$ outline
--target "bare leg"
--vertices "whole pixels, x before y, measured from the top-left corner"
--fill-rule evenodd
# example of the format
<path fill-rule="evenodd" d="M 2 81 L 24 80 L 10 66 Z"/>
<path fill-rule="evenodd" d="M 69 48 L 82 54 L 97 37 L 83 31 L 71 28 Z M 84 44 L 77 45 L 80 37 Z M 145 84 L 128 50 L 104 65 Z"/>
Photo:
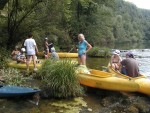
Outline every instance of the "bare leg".
<path fill-rule="evenodd" d="M 81 65 L 81 59 L 82 58 L 78 57 L 78 64 Z"/>
<path fill-rule="evenodd" d="M 27 59 L 26 63 L 27 67 L 27 70 L 29 70 L 29 65 L 31 56 L 29 55 L 27 55 Z"/>
<path fill-rule="evenodd" d="M 33 62 L 34 68 L 35 70 L 36 66 L 36 59 L 35 55 L 32 55 Z"/>
<path fill-rule="evenodd" d="M 82 65 L 86 65 L 86 55 L 82 55 L 81 58 L 81 63 Z"/>

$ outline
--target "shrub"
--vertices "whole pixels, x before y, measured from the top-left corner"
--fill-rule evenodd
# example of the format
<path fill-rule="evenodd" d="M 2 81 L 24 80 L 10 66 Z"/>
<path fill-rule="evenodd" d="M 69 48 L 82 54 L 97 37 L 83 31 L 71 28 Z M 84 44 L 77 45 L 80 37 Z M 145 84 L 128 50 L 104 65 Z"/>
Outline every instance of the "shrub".
<path fill-rule="evenodd" d="M 43 65 L 41 69 L 40 71 L 39 69 L 39 75 L 42 79 L 42 85 L 41 89 L 43 89 L 44 90 L 47 97 L 62 98 L 75 97 L 80 95 L 81 93 L 82 95 L 82 89 L 77 78 L 75 71 L 75 64 L 72 63 L 71 60 L 62 60 L 58 61 L 54 60 L 47 60 Z"/>
<path fill-rule="evenodd" d="M 10 56 L 10 51 L 6 50 L 5 48 L 1 48 L 0 51 L 0 68 L 1 68 L 5 67 L 7 62 L 6 61 Z"/>
<path fill-rule="evenodd" d="M 95 57 L 104 57 L 102 58 L 106 57 L 110 57 L 111 56 L 110 51 L 108 48 L 104 48 L 94 47 L 87 53 L 88 56 Z"/>
<path fill-rule="evenodd" d="M 14 85 L 21 86 L 25 81 L 22 74 L 21 74 L 19 70 L 13 68 L 9 68 L 5 69 L 6 68 L 0 70 L 0 75 L 4 78 L 6 86 L 7 85 Z"/>

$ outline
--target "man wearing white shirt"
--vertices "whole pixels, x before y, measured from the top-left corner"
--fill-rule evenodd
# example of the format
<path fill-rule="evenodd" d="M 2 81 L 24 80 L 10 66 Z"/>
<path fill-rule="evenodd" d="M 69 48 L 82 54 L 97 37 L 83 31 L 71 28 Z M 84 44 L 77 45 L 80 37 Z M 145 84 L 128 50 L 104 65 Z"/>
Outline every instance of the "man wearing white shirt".
<path fill-rule="evenodd" d="M 32 57 L 34 67 L 34 71 L 35 71 L 37 70 L 36 65 L 36 51 L 38 54 L 38 50 L 35 40 L 33 39 L 33 35 L 30 33 L 29 32 L 28 39 L 25 40 L 24 45 L 26 48 L 27 56 L 27 60 L 26 64 L 27 66 L 27 70 L 29 70 L 29 66 L 30 60 Z"/>

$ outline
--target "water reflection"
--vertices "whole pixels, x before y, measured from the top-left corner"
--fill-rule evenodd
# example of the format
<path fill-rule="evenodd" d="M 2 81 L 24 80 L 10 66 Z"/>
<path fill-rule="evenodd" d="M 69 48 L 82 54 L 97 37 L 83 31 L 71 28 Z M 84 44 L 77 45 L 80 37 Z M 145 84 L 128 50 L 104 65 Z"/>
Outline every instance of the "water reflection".
<path fill-rule="evenodd" d="M 110 59 L 111 58 L 87 58 L 87 66 L 88 68 L 102 70 L 104 66 L 105 68 L 107 66 Z"/>

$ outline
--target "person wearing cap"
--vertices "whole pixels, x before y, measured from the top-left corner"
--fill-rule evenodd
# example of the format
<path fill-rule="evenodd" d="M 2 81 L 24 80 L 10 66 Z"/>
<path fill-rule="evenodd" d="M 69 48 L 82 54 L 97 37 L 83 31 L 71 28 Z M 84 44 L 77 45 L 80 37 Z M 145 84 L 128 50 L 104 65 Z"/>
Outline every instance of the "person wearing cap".
<path fill-rule="evenodd" d="M 49 49 L 48 38 L 46 37 L 44 41 L 44 51 L 45 59 L 48 59 L 49 57 Z"/>
<path fill-rule="evenodd" d="M 119 70 L 119 65 L 122 60 L 122 58 L 120 56 L 120 51 L 119 50 L 115 50 L 113 53 L 112 57 L 111 58 L 110 64 L 113 69 L 118 70 Z"/>
<path fill-rule="evenodd" d="M 59 56 L 56 51 L 53 45 L 53 44 L 52 42 L 49 46 L 49 47 L 51 54 L 50 58 L 54 59 L 59 60 Z"/>
<path fill-rule="evenodd" d="M 51 56 L 49 56 L 53 59 L 59 60 L 59 56 L 56 51 L 53 45 L 52 44 L 51 51 Z"/>
<path fill-rule="evenodd" d="M 123 68 L 120 70 L 123 70 L 121 73 L 131 77 L 135 77 L 139 76 L 139 66 L 137 65 L 139 65 L 137 61 L 134 57 L 134 55 L 130 52 L 129 51 L 126 55 L 126 59 L 122 60 L 120 63 L 121 68 Z"/>
<path fill-rule="evenodd" d="M 21 48 L 21 53 L 17 54 L 17 59 L 16 57 L 17 63 L 26 63 L 25 50 L 25 48 Z"/>
<path fill-rule="evenodd" d="M 26 66 L 27 64 L 27 71 L 29 71 L 29 67 L 30 59 L 34 60 L 33 61 L 34 69 L 34 71 L 37 71 L 36 62 L 36 53 L 38 53 L 38 50 L 37 45 L 34 39 L 33 40 L 33 36 L 32 33 L 29 33 L 28 35 L 28 39 L 25 40 L 24 45 L 26 49 L 27 57 Z"/>
<path fill-rule="evenodd" d="M 17 54 L 21 53 L 20 52 L 18 46 L 15 46 L 15 48 L 12 52 L 12 54 L 11 52 L 12 60 L 16 60 L 17 56 Z"/>

